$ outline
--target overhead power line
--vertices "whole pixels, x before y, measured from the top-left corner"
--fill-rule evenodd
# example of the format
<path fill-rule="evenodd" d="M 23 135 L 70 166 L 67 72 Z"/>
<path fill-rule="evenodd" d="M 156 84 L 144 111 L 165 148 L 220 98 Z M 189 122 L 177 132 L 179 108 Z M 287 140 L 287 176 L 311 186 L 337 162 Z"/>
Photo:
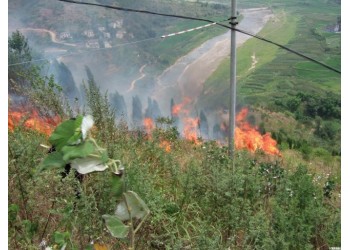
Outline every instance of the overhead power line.
<path fill-rule="evenodd" d="M 210 27 L 216 24 L 217 23 L 211 23 L 213 24 L 202 25 L 204 26 L 199 26 L 189 29 L 174 33 L 153 37 L 135 41 L 124 43 L 119 44 L 109 47 L 94 49 L 87 50 L 83 51 L 67 53 L 51 58 L 40 58 L 32 60 L 9 64 L 8 67 L 13 66 L 20 65 L 42 61 L 56 59 L 62 57 L 76 55 L 87 53 L 92 53 L 104 50 L 111 49 L 118 47 L 135 44 L 158 39 L 163 38 L 167 38 L 173 36 L 182 34 Z"/>
<path fill-rule="evenodd" d="M 70 0 L 58 0 L 58 1 L 70 3 L 86 5 L 102 7 L 123 11 L 130 12 L 142 13 L 147 14 L 162 16 L 178 18 L 191 20 L 206 21 L 204 22 L 214 23 L 214 21 L 208 19 L 193 17 L 186 16 L 180 15 L 168 14 L 150 11 L 144 10 L 140 10 L 127 8 L 114 6 L 101 4 L 91 3 L 85 2 L 81 2 Z"/>
<path fill-rule="evenodd" d="M 83 51 L 67 53 L 51 58 L 40 58 L 32 60 L 9 64 L 8 67 L 13 66 L 20 65 L 37 62 L 40 61 L 51 60 L 56 59 L 62 57 L 76 55 L 87 53 L 92 53 L 104 50 L 111 49 L 118 47 L 135 44 L 158 39 L 163 38 L 167 38 L 173 36 L 182 34 L 210 27 L 216 24 L 217 23 L 211 23 L 213 24 L 202 25 L 204 26 L 199 26 L 189 29 L 174 33 L 162 35 L 163 36 L 158 36 L 144 39 L 125 43 L 118 44 L 110 47 L 100 48 L 87 50 Z"/>
<path fill-rule="evenodd" d="M 285 46 L 272 41 L 264 38 L 260 36 L 256 35 L 253 34 L 243 30 L 235 28 L 234 30 L 241 33 L 251 36 L 258 39 L 266 42 L 277 46 L 283 49 L 295 54 L 304 58 L 308 60 L 318 64 L 324 67 L 337 73 L 341 74 L 341 71 L 328 65 L 321 62 L 303 54 L 287 47 Z"/>
<path fill-rule="evenodd" d="M 86 5 L 102 7 L 123 11 L 139 13 L 162 16 L 178 18 L 192 20 L 202 21 L 217 25 L 222 27 L 242 33 L 258 39 L 266 42 L 272 44 L 306 59 L 322 66 L 337 73 L 341 74 L 341 71 L 328 65 L 294 50 L 280 44 L 259 36 L 243 30 L 231 27 L 220 22 L 216 22 L 208 19 L 178 15 L 168 14 L 150 11 L 133 9 L 107 5 L 93 3 L 83 2 L 79 2 L 71 0 L 58 0 L 58 1 L 70 3 Z M 226 20 L 234 20 L 230 18 Z M 185 33 L 184 31 L 180 34 Z"/>
<path fill-rule="evenodd" d="M 129 45 L 131 45 L 147 41 L 159 39 L 162 38 L 157 36 L 158 37 L 145 38 L 147 39 L 140 40 L 124 43 L 119 44 L 109 47 L 94 49 L 87 50 L 78 52 L 73 52 L 59 55 L 59 56 L 51 58 L 52 59 L 46 58 L 42 58 L 29 61 L 20 62 L 7 65 L 9 66 L 7 67 L 13 66 L 26 64 L 28 63 L 32 63 L 40 61 L 56 59 L 62 57 L 76 55 L 87 53 L 91 53 L 104 50 L 111 49 L 118 47 Z"/>

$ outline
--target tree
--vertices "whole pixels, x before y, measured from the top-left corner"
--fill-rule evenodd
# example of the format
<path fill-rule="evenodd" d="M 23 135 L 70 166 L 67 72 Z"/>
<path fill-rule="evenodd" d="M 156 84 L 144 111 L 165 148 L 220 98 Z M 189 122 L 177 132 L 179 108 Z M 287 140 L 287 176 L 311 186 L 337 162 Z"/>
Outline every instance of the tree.
<path fill-rule="evenodd" d="M 16 92 L 15 88 L 14 83 L 21 87 L 28 87 L 30 83 L 29 83 L 23 75 L 28 72 L 34 67 L 31 63 L 32 58 L 31 54 L 31 50 L 28 44 L 28 40 L 18 31 L 12 33 L 8 40 L 8 65 L 9 63 L 8 71 L 8 75 L 9 93 Z"/>
<path fill-rule="evenodd" d="M 62 91 L 69 100 L 73 102 L 74 98 L 78 98 L 80 94 L 78 88 L 77 88 L 71 72 L 67 66 L 63 63 L 56 60 L 54 60 L 53 64 L 57 72 L 56 77 L 57 82 L 59 83 L 62 88 Z"/>
<path fill-rule="evenodd" d="M 208 121 L 206 116 L 204 112 L 202 111 L 201 110 L 200 115 L 199 126 L 202 137 L 208 138 L 209 136 L 209 130 Z"/>
<path fill-rule="evenodd" d="M 142 104 L 140 98 L 137 96 L 136 96 L 132 98 L 132 119 L 133 125 L 137 127 L 141 125 L 142 123 Z"/>
<path fill-rule="evenodd" d="M 161 112 L 158 104 L 156 100 L 152 100 L 152 99 L 148 97 L 148 105 L 145 112 L 145 117 L 152 118 L 154 120 L 155 120 L 160 117 L 161 117 Z"/>
<path fill-rule="evenodd" d="M 29 47 L 27 38 L 17 30 L 18 31 L 13 32 L 11 36 L 8 40 L 8 56 L 9 64 L 19 63 L 24 62 L 30 61 L 32 60 L 31 51 L 30 47 Z"/>
<path fill-rule="evenodd" d="M 110 94 L 110 100 L 111 106 L 115 109 L 116 113 L 116 118 L 119 119 L 123 119 L 127 120 L 127 107 L 123 96 L 118 93 L 120 92 L 116 91 L 114 92 L 116 93 Z"/>

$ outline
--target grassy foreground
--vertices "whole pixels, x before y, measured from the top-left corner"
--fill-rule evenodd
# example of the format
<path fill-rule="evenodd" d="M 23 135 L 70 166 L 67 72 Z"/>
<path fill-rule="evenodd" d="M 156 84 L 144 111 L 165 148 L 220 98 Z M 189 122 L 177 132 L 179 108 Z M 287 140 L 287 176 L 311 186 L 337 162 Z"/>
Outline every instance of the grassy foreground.
<path fill-rule="evenodd" d="M 304 249 L 327 248 L 331 246 L 340 246 L 340 171 L 335 165 L 320 169 L 307 166 L 297 152 L 292 150 L 282 150 L 283 157 L 269 156 L 262 152 L 250 153 L 243 151 L 236 151 L 234 163 L 230 160 L 225 147 L 220 147 L 214 142 L 204 142 L 198 146 L 180 138 L 175 128 L 165 123 L 160 123 L 150 136 L 141 131 L 131 131 L 123 124 L 116 125 L 108 103 L 94 83 L 90 82 L 86 90 L 88 98 L 87 111 L 94 116 L 96 126 L 91 133 L 101 146 L 107 148 L 109 158 L 120 159 L 125 168 L 123 179 L 124 190 L 134 190 L 145 202 L 152 212 L 136 236 L 134 249 Z M 9 229 L 9 249 L 38 249 L 40 244 L 57 249 L 64 245 L 69 249 L 129 249 L 129 239 L 116 239 L 109 234 L 101 217 L 104 214 L 114 214 L 117 195 L 113 192 L 115 184 L 110 172 L 96 172 L 85 175 L 81 184 L 76 178 L 72 170 L 66 178 L 61 177 L 62 169 L 52 168 L 43 172 L 38 172 L 38 167 L 48 151 L 39 144 L 49 145 L 47 137 L 35 131 L 19 125 L 13 132 L 9 132 Z M 166 150 L 161 144 L 165 140 L 170 144 L 170 150 Z M 318 165 L 320 163 L 312 160 L 312 164 Z"/>

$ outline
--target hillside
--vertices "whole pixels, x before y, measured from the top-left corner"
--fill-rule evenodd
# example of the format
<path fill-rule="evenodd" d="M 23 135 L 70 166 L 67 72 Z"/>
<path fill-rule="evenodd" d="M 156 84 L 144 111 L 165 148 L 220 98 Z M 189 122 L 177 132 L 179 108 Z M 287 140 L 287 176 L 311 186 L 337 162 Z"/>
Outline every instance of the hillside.
<path fill-rule="evenodd" d="M 214 141 L 206 141 L 180 138 L 178 130 L 165 119 L 157 121 L 156 126 L 149 127 L 142 131 L 131 131 L 122 123 L 116 125 L 113 112 L 91 78 L 86 91 L 88 108 L 93 117 L 95 124 L 79 142 L 61 147 L 71 137 L 80 138 L 82 129 L 73 127 L 82 117 L 77 115 L 76 120 L 40 115 L 36 112 L 26 114 L 18 112 L 9 113 L 9 170 L 9 247 L 17 249 L 35 248 L 39 246 L 58 248 L 65 246 L 70 249 L 166 249 L 170 248 L 213 249 L 239 248 L 244 249 L 309 249 L 340 245 L 340 169 L 330 161 L 323 166 L 322 156 L 309 162 L 294 150 L 282 150 L 280 154 L 271 154 L 261 149 L 254 151 L 249 148 L 236 149 L 234 161 L 228 157 L 227 148 Z M 108 169 L 90 165 L 91 157 L 104 161 Z M 40 107 L 59 113 L 58 107 L 52 104 Z M 283 121 L 279 114 L 271 112 L 268 116 L 276 121 Z M 122 207 L 136 209 L 128 216 L 121 211 Z M 58 99 L 56 94 L 46 91 L 51 99 Z M 32 96 L 39 103 L 44 101 L 44 97 Z M 129 197 L 128 203 L 123 205 L 123 197 Z M 82 161 L 78 166 L 74 165 L 80 157 Z M 56 147 L 54 151 L 48 149 L 52 145 Z M 282 122 L 296 122 L 291 119 Z M 246 128 L 248 123 L 241 121 Z M 36 88 L 33 94 L 41 90 Z M 85 158 L 88 165 L 83 164 Z M 251 128 L 255 135 L 257 131 Z M 119 218 L 124 218 L 122 223 Z"/>
<path fill-rule="evenodd" d="M 207 56 L 222 53 L 220 61 L 228 50 L 216 45 L 225 41 L 226 29 L 213 27 L 163 39 L 159 36 L 199 26 L 201 22 L 128 13 L 63 4 L 57 1 L 31 0 L 9 1 L 9 55 L 8 166 L 8 249 L 87 249 L 91 250 L 136 249 L 325 249 L 341 246 L 341 220 L 340 75 L 259 40 L 249 39 L 238 48 L 237 106 L 234 157 L 230 158 L 227 145 L 228 124 L 229 59 L 224 59 L 215 71 L 208 66 L 213 59 Z M 333 32 L 340 21 L 340 3 L 336 1 L 321 1 L 241 0 L 238 8 L 264 8 L 257 21 L 269 17 L 265 26 L 257 23 L 260 35 L 340 69 L 340 33 Z M 164 0 L 130 1 L 96 0 L 92 2 L 221 20 L 229 16 L 229 1 L 176 1 Z M 192 92 L 192 85 L 203 89 L 202 93 Z M 194 72 L 198 75 L 204 71 L 199 77 L 187 78 Z M 163 95 L 161 91 L 168 88 L 170 95 Z M 182 87 L 172 90 L 169 86 Z M 177 90 L 182 98 L 174 95 Z"/>
<path fill-rule="evenodd" d="M 292 117 L 298 121 L 296 127 L 287 124 L 276 127 L 272 126 L 270 116 L 255 124 L 262 128 L 268 127 L 280 144 L 287 143 L 288 138 L 295 140 L 305 139 L 306 146 L 308 153 L 312 147 L 327 149 L 331 155 L 340 155 L 340 74 L 331 71 L 316 64 L 275 46 L 256 39 L 252 39 L 238 48 L 237 71 L 237 99 L 238 107 L 249 106 L 253 109 L 280 112 L 285 118 Z M 340 70 L 340 33 L 333 30 L 338 22 L 340 13 L 340 5 L 333 1 L 321 2 L 317 1 L 294 4 L 287 3 L 283 1 L 273 1 L 269 4 L 276 17 L 270 21 L 258 35 L 281 44 Z M 229 88 L 230 84 L 229 73 L 229 59 L 227 59 L 206 82 L 198 104 L 199 108 L 217 110 L 227 109 L 229 101 Z M 319 130 L 328 130 L 329 136 Z M 329 114 L 325 115 L 322 110 L 328 110 Z M 291 131 L 285 134 L 286 129 Z"/>

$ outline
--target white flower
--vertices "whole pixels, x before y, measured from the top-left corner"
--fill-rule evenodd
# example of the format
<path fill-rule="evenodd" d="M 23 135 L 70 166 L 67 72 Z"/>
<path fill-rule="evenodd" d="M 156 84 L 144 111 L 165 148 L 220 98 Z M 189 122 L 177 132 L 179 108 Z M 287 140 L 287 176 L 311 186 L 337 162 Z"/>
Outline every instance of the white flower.
<path fill-rule="evenodd" d="M 86 115 L 88 116 L 84 116 L 82 122 L 81 128 L 83 140 L 85 140 L 86 136 L 87 136 L 87 132 L 93 127 L 94 123 L 93 117 L 90 115 Z"/>

